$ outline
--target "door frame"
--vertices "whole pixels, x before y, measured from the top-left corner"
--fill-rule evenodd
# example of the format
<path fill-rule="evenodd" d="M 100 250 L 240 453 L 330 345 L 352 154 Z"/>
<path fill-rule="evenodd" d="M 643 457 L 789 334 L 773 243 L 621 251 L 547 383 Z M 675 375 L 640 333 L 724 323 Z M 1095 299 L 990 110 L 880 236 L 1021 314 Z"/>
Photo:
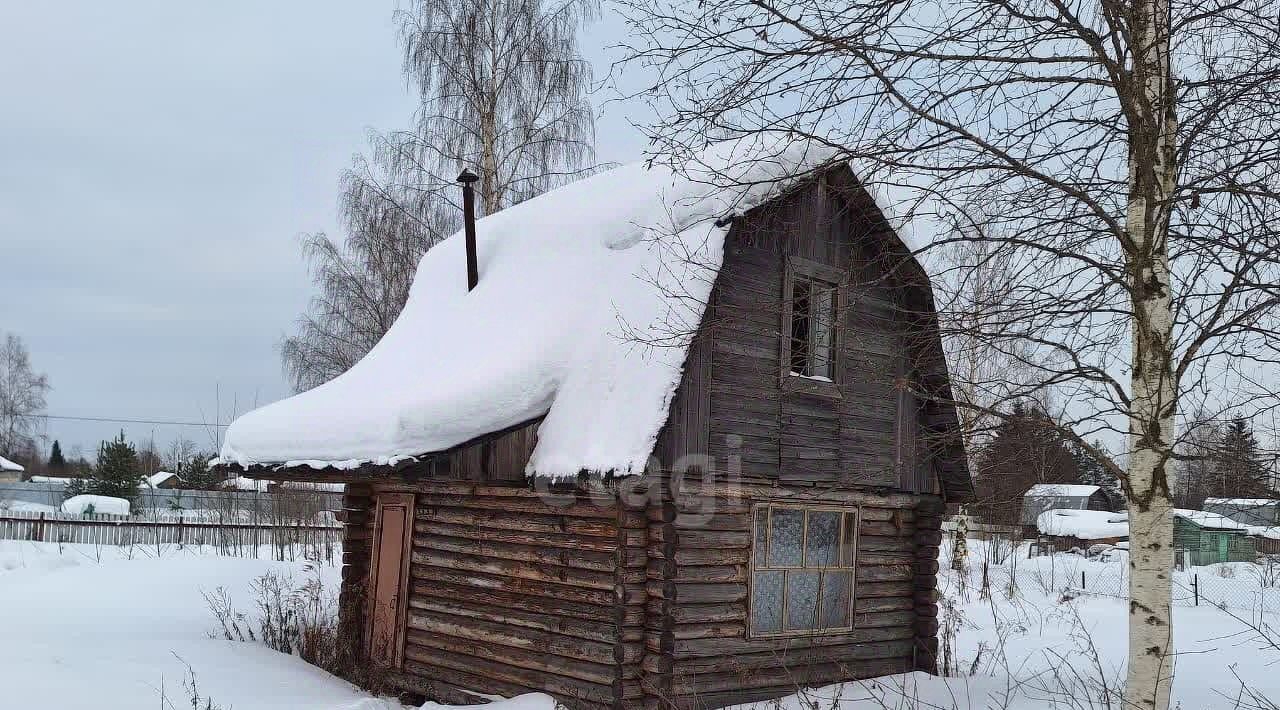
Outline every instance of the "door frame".
<path fill-rule="evenodd" d="M 415 504 L 415 494 L 398 492 L 375 492 L 375 513 L 371 539 L 371 552 L 369 573 L 366 580 L 365 602 L 368 613 L 364 631 L 363 649 L 371 660 L 373 656 L 373 634 L 376 614 L 375 609 L 384 513 L 385 507 L 404 507 L 406 512 L 399 579 L 394 634 L 394 656 L 390 665 L 398 670 L 403 666 L 406 629 L 407 625 L 408 575 L 412 553 L 412 544 Z"/>

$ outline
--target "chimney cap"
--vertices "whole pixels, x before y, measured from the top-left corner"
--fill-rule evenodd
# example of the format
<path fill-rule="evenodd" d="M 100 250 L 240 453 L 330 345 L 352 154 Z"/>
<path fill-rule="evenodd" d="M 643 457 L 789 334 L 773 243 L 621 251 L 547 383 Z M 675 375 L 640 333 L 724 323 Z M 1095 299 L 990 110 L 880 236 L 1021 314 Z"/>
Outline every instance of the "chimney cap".
<path fill-rule="evenodd" d="M 460 183 L 467 184 L 473 183 L 479 180 L 479 176 L 464 168 L 463 172 L 457 177 L 456 181 Z"/>

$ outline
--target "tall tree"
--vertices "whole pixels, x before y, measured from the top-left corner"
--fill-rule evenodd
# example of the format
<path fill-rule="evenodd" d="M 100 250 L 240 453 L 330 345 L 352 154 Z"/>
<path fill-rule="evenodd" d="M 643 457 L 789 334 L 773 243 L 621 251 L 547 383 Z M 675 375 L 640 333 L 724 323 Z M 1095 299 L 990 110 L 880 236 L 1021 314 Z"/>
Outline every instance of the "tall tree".
<path fill-rule="evenodd" d="M 590 67 L 577 55 L 576 30 L 596 12 L 595 0 L 576 0 L 548 7 L 537 0 L 414 0 L 398 15 L 405 55 L 404 74 L 421 95 L 414 130 L 373 136 L 373 158 L 359 157 L 343 177 L 339 207 L 346 236 L 340 241 L 322 233 L 305 236 L 302 246 L 318 290 L 292 336 L 282 341 L 281 354 L 286 373 L 296 391 L 308 390 L 346 371 L 377 343 L 403 309 L 421 254 L 461 226 L 455 178 L 464 166 L 479 173 L 480 208 L 487 215 L 580 175 L 594 160 L 594 120 L 586 95 L 591 79 Z"/>
<path fill-rule="evenodd" d="M 978 463 L 975 473 L 975 492 L 977 500 L 967 508 L 993 525 L 1021 525 L 1023 496 L 1032 485 L 1042 483 L 1073 484 L 1081 482 L 1077 461 L 1049 416 L 1037 408 L 1028 408 L 1016 401 L 1011 412 L 1001 419 L 990 442 L 975 457 Z"/>
<path fill-rule="evenodd" d="M 1212 495 L 1230 498 L 1247 498 L 1264 497 L 1268 495 L 1268 468 L 1260 452 L 1260 448 L 1248 421 L 1237 416 L 1221 428 L 1220 436 L 1209 459 L 1210 465 L 1209 481 Z"/>
<path fill-rule="evenodd" d="M 1107 447 L 1100 441 L 1094 440 L 1090 449 L 1071 442 L 1069 448 L 1079 474 L 1079 483 L 1099 486 L 1106 498 L 1108 510 L 1115 511 L 1123 510 L 1125 503 L 1123 489 L 1119 479 L 1094 452 L 1107 453 Z"/>
<path fill-rule="evenodd" d="M 281 351 L 284 368 L 296 391 L 304 391 L 330 380 L 350 368 L 376 344 L 398 316 L 407 298 L 419 259 L 429 248 L 449 234 L 458 222 L 454 209 L 425 193 L 394 187 L 380 167 L 358 158 L 356 167 L 344 174 L 339 208 L 346 236 L 342 245 L 322 232 L 306 236 L 302 244 L 318 292 L 297 324 L 297 332 L 283 340 Z"/>
<path fill-rule="evenodd" d="M 1103 0 L 962 0 L 941 6 L 932 0 L 797 0 L 782 4 L 759 0 L 621 0 L 631 26 L 631 59 L 656 71 L 646 96 L 659 107 L 660 120 L 650 133 L 657 151 L 685 158 L 711 138 L 765 134 L 801 136 L 832 147 L 869 182 L 935 198 L 941 205 L 934 246 L 952 241 L 984 242 L 1009 258 L 1020 277 L 1001 301 L 1001 315 L 969 325 L 969 333 L 1004 353 L 1010 343 L 1024 343 L 1037 354 L 1028 388 L 1052 387 L 1065 397 L 1081 439 L 1109 433 L 1126 443 L 1108 467 L 1122 479 L 1131 522 L 1129 654 L 1123 705 L 1136 709 L 1168 709 L 1173 669 L 1170 569 L 1172 562 L 1171 465 L 1177 455 L 1177 415 L 1198 405 L 1222 412 L 1212 393 L 1235 390 L 1256 410 L 1277 407 L 1275 371 L 1280 360 L 1280 140 L 1280 62 L 1277 0 Z M 966 303 L 948 299 L 945 273 L 938 276 L 943 310 L 964 310 Z"/>
<path fill-rule="evenodd" d="M 47 464 L 48 470 L 52 472 L 58 472 L 66 470 L 68 465 L 60 446 L 59 441 L 55 439 L 52 444 Z"/>
<path fill-rule="evenodd" d="M 123 430 L 118 437 L 110 441 L 103 441 L 100 445 L 96 464 L 83 484 L 85 493 L 126 499 L 132 502 L 138 497 L 139 484 L 144 480 L 139 468 L 138 454 L 135 446 L 127 441 Z"/>
<path fill-rule="evenodd" d="M 599 0 L 412 0 L 400 15 L 407 79 L 420 90 L 421 102 L 414 131 L 396 134 L 386 145 L 400 182 L 413 189 L 433 190 L 451 184 L 461 168 L 470 167 L 481 177 L 477 186 L 480 207 L 486 215 L 541 193 L 582 173 L 594 159 L 594 115 L 586 97 L 592 78 L 591 66 L 578 55 L 577 29 L 596 14 Z"/>
<path fill-rule="evenodd" d="M 40 415 L 44 412 L 46 405 L 46 396 L 50 388 L 46 375 L 37 373 L 32 369 L 29 352 L 20 337 L 8 333 L 0 344 L 0 454 L 27 455 L 35 449 L 35 438 L 42 422 Z"/>

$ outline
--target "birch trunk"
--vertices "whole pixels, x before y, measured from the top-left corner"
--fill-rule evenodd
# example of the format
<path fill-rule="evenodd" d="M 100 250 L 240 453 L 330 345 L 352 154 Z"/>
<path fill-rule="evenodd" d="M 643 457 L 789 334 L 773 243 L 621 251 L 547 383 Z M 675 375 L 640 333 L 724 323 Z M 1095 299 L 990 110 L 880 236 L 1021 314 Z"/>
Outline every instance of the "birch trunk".
<path fill-rule="evenodd" d="M 1126 229 L 1130 242 L 1126 247 L 1130 294 L 1133 302 L 1133 347 L 1130 414 L 1131 448 L 1126 489 L 1130 524 L 1130 573 L 1129 648 L 1124 708 L 1168 710 L 1173 670 L 1171 601 L 1172 547 L 1172 506 L 1169 479 L 1176 407 L 1176 376 L 1172 362 L 1173 321 L 1168 242 L 1169 199 L 1173 192 L 1177 171 L 1175 147 L 1177 127 L 1170 56 L 1168 0 L 1138 0 L 1133 7 L 1132 28 L 1133 68 L 1130 87 L 1129 184 Z"/>

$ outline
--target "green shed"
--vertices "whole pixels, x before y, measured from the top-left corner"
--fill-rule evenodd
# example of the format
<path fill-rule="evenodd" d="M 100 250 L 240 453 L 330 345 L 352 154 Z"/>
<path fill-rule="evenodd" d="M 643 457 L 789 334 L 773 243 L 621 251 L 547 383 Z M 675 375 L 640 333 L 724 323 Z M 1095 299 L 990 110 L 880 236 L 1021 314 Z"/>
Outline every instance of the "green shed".
<path fill-rule="evenodd" d="M 1218 514 L 1182 509 L 1174 509 L 1174 547 L 1177 555 L 1187 553 L 1191 566 L 1201 566 L 1224 562 L 1253 562 L 1257 558 L 1254 540 L 1248 536 L 1246 526 Z"/>

